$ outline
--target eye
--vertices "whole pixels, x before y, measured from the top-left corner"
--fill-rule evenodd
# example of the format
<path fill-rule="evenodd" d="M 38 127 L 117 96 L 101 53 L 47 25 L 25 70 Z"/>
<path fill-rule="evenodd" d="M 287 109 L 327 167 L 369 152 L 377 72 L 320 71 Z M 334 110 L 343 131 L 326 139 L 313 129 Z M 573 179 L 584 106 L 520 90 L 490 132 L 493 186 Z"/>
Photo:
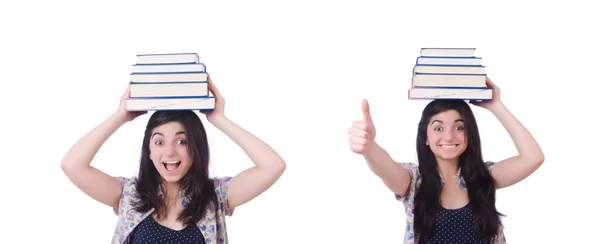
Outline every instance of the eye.
<path fill-rule="evenodd" d="M 182 139 L 178 140 L 177 139 L 177 144 L 184 145 L 186 144 L 186 140 Z"/>
<path fill-rule="evenodd" d="M 459 126 L 456 127 L 456 130 L 464 130 L 464 126 L 459 125 Z"/>
<path fill-rule="evenodd" d="M 161 145 L 164 143 L 162 141 L 158 140 L 153 143 L 156 145 Z"/>
<path fill-rule="evenodd" d="M 440 131 L 443 129 L 440 127 L 436 127 L 432 129 L 435 131 Z"/>

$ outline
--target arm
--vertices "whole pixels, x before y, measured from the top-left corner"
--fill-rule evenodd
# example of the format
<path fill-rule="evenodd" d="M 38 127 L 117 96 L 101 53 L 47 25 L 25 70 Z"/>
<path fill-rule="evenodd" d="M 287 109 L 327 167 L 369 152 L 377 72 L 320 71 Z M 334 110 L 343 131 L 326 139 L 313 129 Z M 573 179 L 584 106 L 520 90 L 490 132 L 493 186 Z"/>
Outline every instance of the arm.
<path fill-rule="evenodd" d="M 540 167 L 544 160 L 544 155 L 539 145 L 530 133 L 513 115 L 504 105 L 501 101 L 500 96 L 500 90 L 489 78 L 485 78 L 487 86 L 493 89 L 492 100 L 483 102 L 470 102 L 476 105 L 485 108 L 494 114 L 509 134 L 515 145 L 519 155 L 503 160 L 494 165 L 491 173 L 496 185 L 497 189 L 507 187 L 517 183 L 529 176 Z"/>
<path fill-rule="evenodd" d="M 512 139 L 518 152 L 517 156 L 510 157 L 495 164 L 492 171 L 492 175 L 496 182 L 496 187 L 501 188 L 508 187 L 521 181 L 530 175 L 541 166 L 545 159 L 542 150 L 534 138 L 530 133 L 513 115 L 502 103 L 491 109 L 491 112 L 497 117 Z"/>
<path fill-rule="evenodd" d="M 120 126 L 129 121 L 146 112 L 127 112 L 125 108 L 126 99 L 129 97 L 129 86 L 121 98 L 120 106 L 117 112 L 111 116 L 87 134 L 74 144 L 64 157 L 61 163 L 61 168 L 71 182 L 86 194 L 99 202 L 117 209 L 122 189 L 118 180 L 95 168 L 90 165 L 92 160 L 103 144 Z"/>
<path fill-rule="evenodd" d="M 283 159 L 268 145 L 227 118 L 224 113 L 225 100 L 216 87 L 209 74 L 208 79 L 208 84 L 210 91 L 215 95 L 215 108 L 211 111 L 204 111 L 208 121 L 239 145 L 255 165 L 254 167 L 247 169 L 232 178 L 228 185 L 227 196 L 227 200 L 228 212 L 232 212 L 236 207 L 248 202 L 264 192 L 274 184 L 284 172 L 286 165 Z"/>
<path fill-rule="evenodd" d="M 363 100 L 362 105 L 363 120 L 354 122 L 348 132 L 349 136 L 349 146 L 352 151 L 363 156 L 372 172 L 379 177 L 390 190 L 399 196 L 403 197 L 407 194 L 410 183 L 410 176 L 407 170 L 398 163 L 395 162 L 388 153 L 375 142 L 376 131 L 370 113 L 369 105 L 367 100 Z"/>
<path fill-rule="evenodd" d="M 286 165 L 284 161 L 271 147 L 224 116 L 220 116 L 215 118 L 210 122 L 214 125 L 241 147 L 255 165 L 254 167 L 245 170 L 240 173 L 231 179 L 228 188 L 227 196 L 229 209 L 231 210 L 253 199 L 264 192 L 276 182 L 284 172 Z"/>
<path fill-rule="evenodd" d="M 405 197 L 408 191 L 410 184 L 410 177 L 407 170 L 398 163 L 394 161 L 388 153 L 375 142 L 374 141 L 372 150 L 368 153 L 362 154 L 372 172 L 379 177 L 390 190 L 401 197 Z"/>
<path fill-rule="evenodd" d="M 114 208 L 118 208 L 120 193 L 121 195 L 121 186 L 117 179 L 91 166 L 90 163 L 104 142 L 125 122 L 117 116 L 111 116 L 106 120 L 83 137 L 72 147 L 64 157 L 61 163 L 61 168 L 71 182 L 86 194 L 96 200 Z"/>

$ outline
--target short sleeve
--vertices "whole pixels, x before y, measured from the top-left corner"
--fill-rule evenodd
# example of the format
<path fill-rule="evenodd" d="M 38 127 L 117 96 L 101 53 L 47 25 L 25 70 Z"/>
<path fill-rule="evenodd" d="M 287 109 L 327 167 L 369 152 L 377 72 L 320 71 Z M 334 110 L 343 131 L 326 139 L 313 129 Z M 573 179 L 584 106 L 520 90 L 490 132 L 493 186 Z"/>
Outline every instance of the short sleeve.
<path fill-rule="evenodd" d="M 404 201 L 411 198 L 415 193 L 416 188 L 417 186 L 417 182 L 420 177 L 418 169 L 418 165 L 413 163 L 400 163 L 401 166 L 406 169 L 410 178 L 410 184 L 407 191 L 407 195 L 403 197 L 397 194 L 395 194 L 396 199 L 399 201 Z"/>
<path fill-rule="evenodd" d="M 215 193 L 216 191 L 219 207 L 219 211 L 221 211 L 227 216 L 232 216 L 234 211 L 234 209 L 229 209 L 228 202 L 228 198 L 227 196 L 229 184 L 232 178 L 233 177 L 221 177 L 217 178 L 214 178 L 213 180 L 215 187 Z"/>
<path fill-rule="evenodd" d="M 485 161 L 484 163 L 486 166 L 489 172 L 491 173 L 494 166 L 495 166 L 496 162 L 489 161 Z"/>
<path fill-rule="evenodd" d="M 131 179 L 123 177 L 115 177 L 120 184 L 121 188 L 121 193 L 120 197 L 119 204 L 120 205 L 123 198 L 123 190 L 126 183 L 127 182 Z M 119 209 L 117 208 L 113 208 L 114 213 L 117 215 L 119 215 Z"/>

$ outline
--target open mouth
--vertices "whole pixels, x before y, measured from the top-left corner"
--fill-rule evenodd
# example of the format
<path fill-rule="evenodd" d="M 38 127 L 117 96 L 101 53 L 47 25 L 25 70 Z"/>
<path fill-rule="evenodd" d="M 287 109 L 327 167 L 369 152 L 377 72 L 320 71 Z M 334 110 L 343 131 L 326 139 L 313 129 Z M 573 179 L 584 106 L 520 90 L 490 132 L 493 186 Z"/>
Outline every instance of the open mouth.
<path fill-rule="evenodd" d="M 453 149 L 457 147 L 459 145 L 457 144 L 447 144 L 443 145 L 438 145 L 444 149 Z"/>
<path fill-rule="evenodd" d="M 165 168 L 168 172 L 172 172 L 176 170 L 177 170 L 181 163 L 181 161 L 166 161 L 168 162 L 163 162 L 163 164 Z"/>

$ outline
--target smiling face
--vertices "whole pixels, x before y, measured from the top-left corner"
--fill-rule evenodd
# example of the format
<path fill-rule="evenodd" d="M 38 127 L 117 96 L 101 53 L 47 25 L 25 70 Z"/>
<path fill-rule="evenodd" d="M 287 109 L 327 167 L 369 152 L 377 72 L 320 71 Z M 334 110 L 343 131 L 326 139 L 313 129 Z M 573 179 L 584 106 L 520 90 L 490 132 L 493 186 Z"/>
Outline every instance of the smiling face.
<path fill-rule="evenodd" d="M 149 147 L 150 151 L 150 158 L 159 173 L 166 182 L 171 183 L 177 183 L 186 175 L 192 165 L 192 161 L 189 154 L 185 131 L 183 125 L 178 122 L 169 122 L 156 127 L 152 130 Z"/>
<path fill-rule="evenodd" d="M 458 161 L 459 157 L 467 149 L 466 133 L 463 120 L 460 114 L 455 110 L 448 110 L 437 114 L 432 117 L 427 127 L 427 145 L 428 145 L 438 161 Z"/>

